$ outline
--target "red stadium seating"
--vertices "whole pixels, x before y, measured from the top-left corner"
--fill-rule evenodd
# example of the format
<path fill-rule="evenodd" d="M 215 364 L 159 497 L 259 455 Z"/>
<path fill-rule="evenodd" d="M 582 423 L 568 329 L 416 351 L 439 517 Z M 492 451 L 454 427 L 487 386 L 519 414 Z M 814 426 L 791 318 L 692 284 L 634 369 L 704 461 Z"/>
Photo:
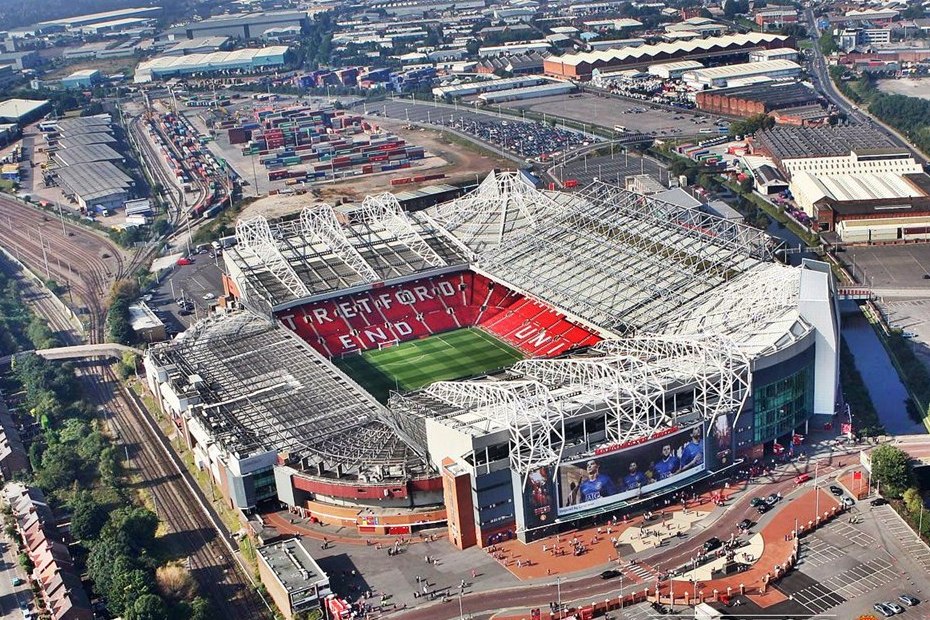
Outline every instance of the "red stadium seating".
<path fill-rule="evenodd" d="M 332 357 L 374 348 L 384 344 L 406 341 L 471 326 L 477 326 L 517 348 L 529 356 L 546 357 L 557 355 L 572 348 L 593 344 L 600 339 L 585 329 L 568 321 L 563 314 L 542 303 L 525 297 L 482 275 L 467 271 L 437 276 L 311 303 L 277 315 L 282 323 L 323 354 Z"/>

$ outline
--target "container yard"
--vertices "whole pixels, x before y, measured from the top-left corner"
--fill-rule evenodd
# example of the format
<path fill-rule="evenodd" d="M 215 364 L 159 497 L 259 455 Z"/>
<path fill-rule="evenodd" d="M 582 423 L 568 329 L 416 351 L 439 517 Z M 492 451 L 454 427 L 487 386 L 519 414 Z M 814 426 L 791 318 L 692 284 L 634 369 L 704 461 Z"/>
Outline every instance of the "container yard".
<path fill-rule="evenodd" d="M 228 193 L 236 179 L 236 175 L 225 161 L 214 156 L 205 146 L 212 138 L 201 134 L 187 119 L 182 116 L 170 112 L 165 114 L 150 118 L 146 122 L 146 129 L 171 172 L 175 183 L 186 193 L 194 193 L 193 205 L 190 210 L 190 215 L 194 217 L 211 217 L 228 205 Z"/>
<path fill-rule="evenodd" d="M 241 116 L 237 119 L 227 119 L 214 128 L 219 131 L 226 131 L 231 145 L 244 145 L 241 150 L 243 156 L 257 158 L 258 165 L 264 169 L 270 182 L 284 181 L 287 186 L 313 182 L 340 180 L 357 176 L 395 171 L 410 168 L 414 161 L 425 159 L 424 147 L 409 144 L 403 139 L 353 114 L 338 110 L 300 106 L 282 109 L 278 107 L 255 108 L 249 117 Z M 423 180 L 431 180 L 444 177 L 425 174 Z"/>

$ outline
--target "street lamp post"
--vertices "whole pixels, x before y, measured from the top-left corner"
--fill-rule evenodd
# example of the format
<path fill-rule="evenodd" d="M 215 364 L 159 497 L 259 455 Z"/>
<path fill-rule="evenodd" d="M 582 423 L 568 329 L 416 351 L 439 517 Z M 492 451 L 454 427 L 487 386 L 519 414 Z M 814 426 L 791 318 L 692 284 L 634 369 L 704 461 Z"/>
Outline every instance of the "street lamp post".
<path fill-rule="evenodd" d="M 463 605 L 462 594 L 462 590 L 460 589 L 458 598 L 459 600 L 460 620 L 464 620 Z"/>
<path fill-rule="evenodd" d="M 814 486 L 815 494 L 815 525 L 819 517 L 819 467 L 820 463 L 818 460 L 815 466 L 815 482 Z"/>
<path fill-rule="evenodd" d="M 556 586 L 557 584 L 557 608 L 561 617 L 562 602 L 561 595 L 561 589 L 560 587 L 561 577 L 557 577 Z"/>

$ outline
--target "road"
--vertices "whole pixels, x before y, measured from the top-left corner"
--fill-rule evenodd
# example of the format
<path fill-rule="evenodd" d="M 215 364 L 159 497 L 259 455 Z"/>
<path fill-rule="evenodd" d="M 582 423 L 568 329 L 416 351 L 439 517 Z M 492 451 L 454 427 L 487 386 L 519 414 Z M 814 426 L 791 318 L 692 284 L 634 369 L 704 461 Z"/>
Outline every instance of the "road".
<path fill-rule="evenodd" d="M 18 562 L 16 546 L 4 537 L 0 543 L 0 618 L 14 618 L 22 615 L 18 610 L 26 608 L 33 601 L 33 596 L 24 572 Z M 14 587 L 13 580 L 17 578 L 21 579 L 23 583 Z"/>
<path fill-rule="evenodd" d="M 806 9 L 805 17 L 812 44 L 811 78 L 816 88 L 832 102 L 850 119 L 856 123 L 870 125 L 885 134 L 898 146 L 905 148 L 914 156 L 917 161 L 925 163 L 927 159 L 921 152 L 916 149 L 897 131 L 881 122 L 851 103 L 836 88 L 830 76 L 825 57 L 820 49 L 818 42 L 820 32 L 817 28 L 812 9 Z"/>
<path fill-rule="evenodd" d="M 796 490 L 795 475 L 809 466 L 805 463 L 791 463 L 780 468 L 771 477 L 767 475 L 757 479 L 744 493 L 740 493 L 716 519 L 705 527 L 699 525 L 681 541 L 672 540 L 670 545 L 637 556 L 638 567 L 648 566 L 659 573 L 684 565 L 711 536 L 726 540 L 734 532 L 736 523 L 747 517 L 755 523 L 759 531 L 776 514 L 777 509 L 761 517 L 749 504 L 750 497 L 779 493 L 787 498 Z M 503 590 L 480 592 L 462 597 L 463 611 L 475 618 L 488 618 L 501 610 L 537 607 L 545 609 L 560 595 L 564 605 L 588 604 L 592 601 L 618 596 L 620 583 L 616 580 L 603 580 L 597 574 L 569 581 L 564 579 L 557 585 L 556 580 L 543 584 L 529 584 Z M 459 616 L 458 599 L 452 599 L 448 604 L 433 604 L 400 613 L 397 617 L 406 620 L 453 620 Z M 821 486 L 825 485 L 833 467 L 825 463 L 819 467 Z M 627 595 L 643 589 L 644 584 L 625 584 L 623 592 Z"/>

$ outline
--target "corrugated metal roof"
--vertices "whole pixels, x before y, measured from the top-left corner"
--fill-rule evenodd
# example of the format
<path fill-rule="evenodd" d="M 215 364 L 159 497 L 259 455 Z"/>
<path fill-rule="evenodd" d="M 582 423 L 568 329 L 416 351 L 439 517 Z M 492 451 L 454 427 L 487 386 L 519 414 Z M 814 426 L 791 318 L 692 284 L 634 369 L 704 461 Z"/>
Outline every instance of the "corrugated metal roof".
<path fill-rule="evenodd" d="M 619 48 L 619 49 L 573 54 L 567 54 L 554 60 L 566 65 L 575 66 L 584 63 L 620 61 L 628 59 L 639 59 L 662 54 L 671 54 L 707 51 L 716 48 L 722 48 L 733 45 L 757 44 L 761 43 L 786 40 L 787 36 L 768 33 L 751 32 L 751 33 L 711 37 L 704 39 Z"/>

